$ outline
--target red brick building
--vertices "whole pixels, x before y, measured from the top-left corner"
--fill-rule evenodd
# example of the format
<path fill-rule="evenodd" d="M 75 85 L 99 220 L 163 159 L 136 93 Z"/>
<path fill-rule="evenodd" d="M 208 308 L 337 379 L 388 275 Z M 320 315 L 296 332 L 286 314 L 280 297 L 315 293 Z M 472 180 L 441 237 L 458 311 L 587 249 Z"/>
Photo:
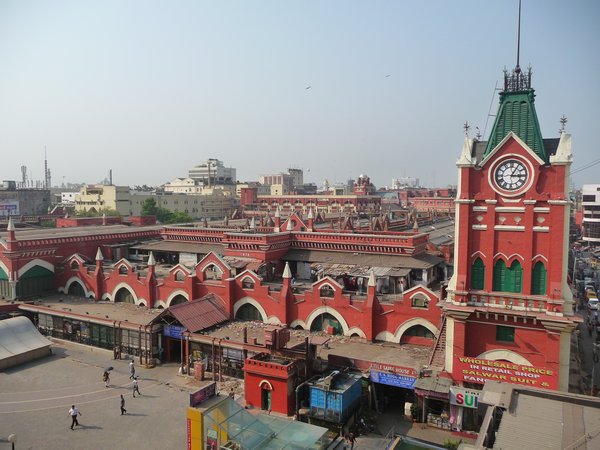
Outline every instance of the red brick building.
<path fill-rule="evenodd" d="M 458 163 L 458 190 L 456 203 L 455 262 L 454 274 L 448 286 L 448 297 L 445 303 L 445 358 L 442 364 L 455 380 L 462 383 L 481 385 L 487 378 L 561 390 L 568 390 L 571 333 L 578 322 L 573 313 L 573 299 L 567 280 L 567 264 L 569 229 L 569 170 L 572 160 L 570 135 L 563 133 L 556 139 L 542 139 L 534 104 L 534 91 L 531 87 L 531 72 L 522 73 L 518 67 L 511 73 L 506 73 L 504 89 L 500 94 L 500 106 L 489 140 L 484 142 L 466 138 Z"/>
<path fill-rule="evenodd" d="M 318 329 L 371 340 L 418 343 L 431 346 L 442 322 L 437 287 L 443 276 L 443 259 L 426 253 L 428 233 L 377 231 L 358 232 L 350 230 L 314 232 L 311 218 L 306 222 L 293 214 L 276 226 L 241 230 L 236 228 L 152 227 L 134 228 L 115 226 L 16 232 L 11 226 L 0 245 L 0 294 L 7 298 L 25 298 L 55 291 L 101 300 L 132 303 L 150 308 L 161 308 L 213 294 L 221 301 L 228 318 L 254 319 L 312 330 Z M 126 259 L 134 242 L 155 239 L 145 247 L 169 255 L 177 253 L 182 262 L 173 264 L 158 263 L 152 253 L 140 263 Z M 183 254 L 194 258 L 183 263 Z"/>

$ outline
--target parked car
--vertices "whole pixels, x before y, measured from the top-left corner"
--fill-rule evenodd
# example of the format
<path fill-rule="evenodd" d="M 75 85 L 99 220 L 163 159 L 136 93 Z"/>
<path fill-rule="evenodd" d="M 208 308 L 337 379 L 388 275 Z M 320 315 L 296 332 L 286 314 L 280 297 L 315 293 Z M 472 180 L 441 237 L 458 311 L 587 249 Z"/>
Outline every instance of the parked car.
<path fill-rule="evenodd" d="M 590 309 L 591 310 L 598 310 L 598 305 L 599 301 L 598 298 L 590 298 L 588 301 L 588 306 Z"/>

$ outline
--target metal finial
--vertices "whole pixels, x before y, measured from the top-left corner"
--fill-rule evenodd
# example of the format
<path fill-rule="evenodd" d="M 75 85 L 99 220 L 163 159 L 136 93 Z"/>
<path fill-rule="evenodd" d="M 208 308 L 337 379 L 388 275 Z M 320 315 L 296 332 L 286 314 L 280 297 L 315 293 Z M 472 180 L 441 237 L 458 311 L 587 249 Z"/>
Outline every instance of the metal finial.
<path fill-rule="evenodd" d="M 476 132 L 475 137 L 477 141 L 481 140 L 482 135 L 480 130 L 479 127 L 476 127 Z"/>
<path fill-rule="evenodd" d="M 520 71 L 520 64 L 519 66 L 520 58 L 520 34 L 521 14 L 521 0 L 519 0 L 518 24 L 518 32 L 517 53 L 517 58 L 515 72 L 519 73 Z"/>
<path fill-rule="evenodd" d="M 568 121 L 568 120 L 564 114 L 560 119 L 561 129 L 560 127 L 559 134 L 560 134 L 564 133 L 566 125 Z"/>
<path fill-rule="evenodd" d="M 464 132 L 465 132 L 465 136 L 468 136 L 468 133 L 471 127 L 470 126 L 466 120 L 463 126 Z"/>

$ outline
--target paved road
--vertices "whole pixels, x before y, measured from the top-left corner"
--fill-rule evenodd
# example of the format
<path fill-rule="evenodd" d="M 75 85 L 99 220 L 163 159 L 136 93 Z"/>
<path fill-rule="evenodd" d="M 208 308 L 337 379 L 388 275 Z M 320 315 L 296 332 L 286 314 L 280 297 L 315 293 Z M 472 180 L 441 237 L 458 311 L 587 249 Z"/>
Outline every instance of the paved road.
<path fill-rule="evenodd" d="M 177 367 L 172 365 L 153 369 L 137 368 L 142 396 L 133 399 L 127 361 L 113 361 L 111 352 L 60 342 L 53 346 L 54 356 L 0 373 L 0 440 L 13 433 L 17 435 L 16 449 L 104 449 L 116 446 L 129 449 L 186 449 L 186 409 L 189 399 L 189 392 L 198 388 L 193 385 L 186 385 L 185 379 L 176 376 Z M 73 403 L 83 412 L 80 421 L 82 426 L 71 431 L 68 410 Z M 103 368 L 110 365 L 115 367 L 111 377 L 111 387 L 106 388 L 101 380 Z M 125 396 L 128 415 L 120 416 L 119 401 L 121 393 Z M 0 449 L 9 448 L 8 444 L 0 443 Z"/>
<path fill-rule="evenodd" d="M 580 352 L 582 355 L 582 370 L 588 381 L 591 377 L 592 372 L 594 373 L 595 385 L 600 387 L 600 363 L 593 363 L 593 344 L 597 342 L 598 336 L 594 326 L 591 337 L 587 327 L 587 322 L 584 321 L 580 329 L 582 338 L 580 342 L 582 346 Z M 579 313 L 585 320 L 589 315 L 589 311 L 584 311 Z M 589 395 L 591 391 L 587 390 L 585 393 Z M 590 389 L 590 384 L 588 383 L 586 388 Z M 598 352 L 600 356 L 600 347 Z M 595 370 L 591 370 L 595 367 Z"/>

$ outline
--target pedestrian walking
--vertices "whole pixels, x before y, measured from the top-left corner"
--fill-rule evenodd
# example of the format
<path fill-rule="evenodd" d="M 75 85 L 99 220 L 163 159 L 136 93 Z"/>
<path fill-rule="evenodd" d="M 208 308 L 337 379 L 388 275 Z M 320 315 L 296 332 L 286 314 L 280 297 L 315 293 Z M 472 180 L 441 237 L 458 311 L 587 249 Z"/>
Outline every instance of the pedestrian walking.
<path fill-rule="evenodd" d="M 120 396 L 120 405 L 121 415 L 123 415 L 127 413 L 126 409 L 125 408 L 125 400 L 122 394 Z"/>
<path fill-rule="evenodd" d="M 103 375 L 103 380 L 105 383 L 105 387 L 107 387 L 107 389 L 110 385 L 110 380 L 109 371 L 105 371 Z"/>
<path fill-rule="evenodd" d="M 132 359 L 129 364 L 129 371 L 130 375 L 129 378 L 131 379 L 135 378 L 135 371 L 134 360 Z"/>
<path fill-rule="evenodd" d="M 68 413 L 72 420 L 71 427 L 70 425 L 71 430 L 73 430 L 75 425 L 76 426 L 80 426 L 77 419 L 78 415 L 81 415 L 81 413 L 75 405 L 74 406 L 73 404 Z"/>
<path fill-rule="evenodd" d="M 354 447 L 356 440 L 354 433 L 350 432 L 348 436 L 348 440 L 350 444 L 351 447 L 349 448 L 352 450 L 354 449 Z"/>
<path fill-rule="evenodd" d="M 138 382 L 138 378 L 136 377 L 134 377 L 133 380 L 133 395 L 134 399 L 135 397 L 136 391 L 140 397 L 141 395 L 141 394 L 139 390 Z"/>

